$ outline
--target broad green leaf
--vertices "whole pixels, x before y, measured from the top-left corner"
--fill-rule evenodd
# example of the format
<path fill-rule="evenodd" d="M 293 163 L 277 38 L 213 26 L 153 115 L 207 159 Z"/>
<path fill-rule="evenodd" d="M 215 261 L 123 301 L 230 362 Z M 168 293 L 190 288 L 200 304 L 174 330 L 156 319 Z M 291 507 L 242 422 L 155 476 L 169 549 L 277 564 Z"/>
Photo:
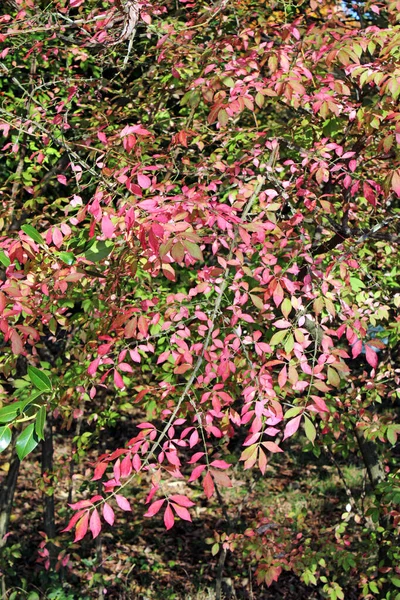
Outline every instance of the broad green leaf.
<path fill-rule="evenodd" d="M 35 449 L 39 442 L 34 430 L 35 428 L 35 424 L 31 423 L 24 429 L 17 439 L 16 444 L 16 448 L 17 454 L 20 460 L 22 460 L 31 452 Z"/>
<path fill-rule="evenodd" d="M 183 245 L 192 257 L 200 261 L 203 261 L 203 255 L 201 250 L 199 246 L 196 244 L 187 240 L 182 240 Z"/>
<path fill-rule="evenodd" d="M 43 407 L 42 405 L 37 413 L 35 421 L 35 432 L 39 440 L 44 440 L 44 427 L 46 419 L 46 408 L 43 404 Z"/>
<path fill-rule="evenodd" d="M 327 371 L 328 383 L 336 387 L 340 387 L 340 377 L 335 369 L 331 367 L 328 367 Z"/>
<path fill-rule="evenodd" d="M 22 411 L 23 407 L 25 403 L 21 401 L 17 401 L 1 408 L 0 411 L 0 423 L 8 423 L 14 420 Z"/>
<path fill-rule="evenodd" d="M 282 340 L 286 337 L 287 333 L 287 330 L 283 330 L 276 332 L 272 337 L 269 343 L 273 346 L 276 345 L 277 345 L 282 342 Z"/>
<path fill-rule="evenodd" d="M 310 419 L 310 418 L 305 415 L 304 420 L 305 418 L 304 423 L 305 433 L 308 440 L 309 440 L 313 445 L 316 437 L 316 429 L 313 423 Z"/>
<path fill-rule="evenodd" d="M 85 258 L 93 262 L 98 262 L 102 260 L 108 256 L 111 252 L 114 246 L 113 242 L 109 241 L 95 241 L 85 252 Z"/>
<path fill-rule="evenodd" d="M 50 379 L 40 370 L 32 366 L 28 366 L 28 374 L 29 378 L 33 384 L 36 388 L 43 392 L 52 390 L 52 385 Z"/>
<path fill-rule="evenodd" d="M 289 334 L 284 347 L 286 353 L 290 353 L 293 350 L 294 346 L 294 336 L 291 334 Z"/>
<path fill-rule="evenodd" d="M 300 407 L 293 407 L 287 410 L 285 414 L 285 419 L 289 419 L 298 415 L 303 409 Z"/>
<path fill-rule="evenodd" d="M 0 452 L 4 451 L 7 448 L 11 441 L 12 437 L 11 431 L 9 427 L 7 426 L 2 426 L 4 427 L 0 427 Z"/>
<path fill-rule="evenodd" d="M 44 244 L 44 241 L 41 235 L 32 225 L 28 224 L 24 224 L 21 228 L 29 237 L 35 241 L 40 244 Z"/>
<path fill-rule="evenodd" d="M 359 279 L 356 277 L 350 277 L 350 284 L 353 290 L 353 291 L 357 292 L 364 288 L 365 288 L 365 284 Z"/>
<path fill-rule="evenodd" d="M 11 262 L 7 255 L 3 252 L 5 251 L 0 250 L 0 263 L 4 264 L 3 265 L 3 266 L 8 267 L 11 263 Z"/>
<path fill-rule="evenodd" d="M 75 255 L 73 253 L 69 252 L 60 252 L 58 255 L 58 256 L 62 261 L 68 265 L 73 265 L 76 261 Z"/>

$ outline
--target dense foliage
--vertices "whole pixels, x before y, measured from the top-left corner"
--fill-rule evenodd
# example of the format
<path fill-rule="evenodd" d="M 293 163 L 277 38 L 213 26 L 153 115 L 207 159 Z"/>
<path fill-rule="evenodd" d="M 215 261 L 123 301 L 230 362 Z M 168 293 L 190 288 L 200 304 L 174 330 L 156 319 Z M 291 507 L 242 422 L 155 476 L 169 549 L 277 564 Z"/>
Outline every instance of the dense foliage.
<path fill-rule="evenodd" d="M 37 557 L 43 568 L 67 576 L 74 562 L 66 547 L 89 534 L 99 540 L 123 511 L 135 511 L 139 496 L 149 517 L 171 529 L 178 520 L 200 519 L 199 505 L 215 498 L 226 513 L 225 490 L 236 486 L 248 469 L 265 475 L 298 438 L 310 461 L 329 455 L 342 478 L 344 463 L 356 464 L 368 474 L 362 497 L 356 499 L 344 480 L 348 502 L 338 523 L 322 536 L 304 534 L 269 511 L 268 501 L 251 526 L 228 521 L 212 542 L 222 576 L 227 552 L 239 553 L 248 563 L 261 587 L 278 581 L 282 571 L 291 571 L 326 598 L 344 598 L 347 585 L 362 598 L 400 598 L 399 549 L 400 502 L 398 438 L 399 380 L 398 258 L 400 177 L 400 6 L 398 2 L 343 3 L 334 0 L 209 2 L 202 1 L 66 0 L 16 0 L 0 6 L 0 131 L 2 135 L 0 242 L 0 310 L 1 370 L 0 447 L 9 463 L 1 497 L 0 535 L 3 539 L 3 594 L 11 580 L 7 535 L 19 462 L 33 460 L 41 443 L 45 534 Z M 69 471 L 53 465 L 54 446 L 74 432 Z M 95 461 L 77 489 L 71 484 L 89 452 Z M 60 507 L 63 523 L 55 519 L 55 503 Z"/>

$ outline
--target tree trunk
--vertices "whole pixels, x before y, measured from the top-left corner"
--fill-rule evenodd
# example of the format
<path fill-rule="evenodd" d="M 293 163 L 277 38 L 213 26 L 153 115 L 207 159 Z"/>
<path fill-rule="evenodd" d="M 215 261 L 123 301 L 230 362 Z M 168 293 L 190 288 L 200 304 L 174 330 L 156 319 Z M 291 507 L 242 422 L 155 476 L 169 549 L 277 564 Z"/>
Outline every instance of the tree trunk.
<path fill-rule="evenodd" d="M 16 437 L 14 434 L 11 448 L 10 465 L 4 484 L 0 493 L 0 550 L 6 543 L 5 536 L 7 533 L 13 505 L 13 501 L 20 465 L 20 461 L 16 453 L 15 443 L 16 441 Z"/>
<path fill-rule="evenodd" d="M 53 467 L 53 451 L 52 418 L 51 413 L 49 413 L 44 430 L 45 439 L 42 443 L 42 476 L 48 476 L 52 475 Z M 54 497 L 53 493 L 48 493 L 44 492 L 44 530 L 49 539 L 54 539 L 56 535 L 54 501 Z"/>
<path fill-rule="evenodd" d="M 354 425 L 354 432 L 368 475 L 371 485 L 374 490 L 379 483 L 385 479 L 385 473 L 382 464 L 378 455 L 376 444 L 374 442 L 366 440 L 361 431 Z"/>

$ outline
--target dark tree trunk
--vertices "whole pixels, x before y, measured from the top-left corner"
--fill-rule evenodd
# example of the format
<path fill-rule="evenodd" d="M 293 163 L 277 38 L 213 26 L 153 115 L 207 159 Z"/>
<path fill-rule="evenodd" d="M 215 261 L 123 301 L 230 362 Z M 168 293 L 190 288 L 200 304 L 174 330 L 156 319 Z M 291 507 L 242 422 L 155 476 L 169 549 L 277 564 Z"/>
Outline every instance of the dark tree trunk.
<path fill-rule="evenodd" d="M 52 417 L 49 412 L 44 431 L 45 440 L 42 443 L 42 476 L 48 476 L 52 475 L 53 467 L 53 450 Z M 44 530 L 49 539 L 54 539 L 56 535 L 55 519 L 54 498 L 53 493 L 44 493 Z"/>
<path fill-rule="evenodd" d="M 16 440 L 16 436 L 14 435 L 11 448 L 10 464 L 8 472 L 0 493 L 0 549 L 6 544 L 6 540 L 4 537 L 8 531 L 8 527 L 12 511 L 14 495 L 20 466 L 20 461 L 16 453 L 15 444 Z"/>

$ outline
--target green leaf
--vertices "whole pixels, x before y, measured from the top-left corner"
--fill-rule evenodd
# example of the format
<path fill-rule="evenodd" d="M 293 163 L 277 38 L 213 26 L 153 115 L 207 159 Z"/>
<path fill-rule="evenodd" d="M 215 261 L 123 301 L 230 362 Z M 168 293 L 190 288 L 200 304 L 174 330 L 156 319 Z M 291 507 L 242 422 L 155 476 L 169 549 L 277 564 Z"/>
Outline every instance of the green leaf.
<path fill-rule="evenodd" d="M 14 420 L 17 416 L 21 414 L 23 407 L 25 403 L 21 401 L 17 401 L 6 406 L 0 409 L 0 423 L 8 423 Z"/>
<path fill-rule="evenodd" d="M 201 250 L 199 246 L 196 244 L 190 241 L 186 240 L 182 240 L 183 245 L 192 257 L 200 261 L 203 261 L 203 255 Z"/>
<path fill-rule="evenodd" d="M 21 228 L 29 237 L 35 241 L 40 244 L 44 244 L 44 241 L 41 235 L 32 225 L 28 224 L 24 224 Z"/>
<path fill-rule="evenodd" d="M 69 252 L 60 252 L 58 255 L 58 256 L 62 261 L 68 265 L 73 265 L 76 261 L 75 255 L 73 253 Z"/>
<path fill-rule="evenodd" d="M 3 266 L 8 267 L 11 263 L 11 262 L 7 255 L 3 252 L 5 251 L 0 250 L 0 263 L 4 264 L 3 265 Z"/>
<path fill-rule="evenodd" d="M 313 445 L 316 437 L 316 429 L 313 423 L 310 419 L 310 418 L 305 415 L 304 419 L 304 423 L 305 433 L 308 440 L 309 440 Z"/>
<path fill-rule="evenodd" d="M 400 587 L 400 578 L 396 577 L 392 577 L 391 579 L 391 583 L 397 587 Z"/>
<path fill-rule="evenodd" d="M 291 407 L 285 414 L 285 419 L 289 419 L 298 415 L 303 409 L 300 407 Z"/>
<path fill-rule="evenodd" d="M 359 279 L 356 277 L 350 277 L 350 284 L 353 290 L 353 291 L 357 292 L 364 288 L 365 288 L 365 284 Z"/>
<path fill-rule="evenodd" d="M 35 421 L 35 432 L 39 440 L 44 440 L 44 427 L 46 419 L 46 408 L 43 404 L 43 407 L 42 405 L 37 413 Z"/>
<path fill-rule="evenodd" d="M 33 384 L 36 388 L 43 392 L 52 390 L 52 385 L 50 379 L 40 370 L 32 366 L 28 366 L 28 374 L 29 378 Z"/>
<path fill-rule="evenodd" d="M 287 334 L 287 330 L 280 330 L 273 335 L 269 343 L 273 346 L 277 345 L 285 338 Z"/>
<path fill-rule="evenodd" d="M 109 241 L 95 241 L 85 252 L 85 258 L 93 262 L 98 262 L 102 260 L 108 256 L 111 252 L 114 246 L 113 242 Z"/>
<path fill-rule="evenodd" d="M 2 426 L 4 427 L 0 427 L 0 452 L 4 451 L 7 448 L 11 441 L 12 437 L 11 431 L 9 427 L 7 426 Z"/>
<path fill-rule="evenodd" d="M 387 438 L 390 443 L 394 446 L 396 445 L 397 441 L 397 435 L 400 434 L 400 425 L 394 424 L 393 425 L 389 425 L 387 429 Z"/>
<path fill-rule="evenodd" d="M 36 424 L 32 423 L 25 428 L 19 436 L 16 442 L 16 448 L 17 454 L 20 460 L 22 460 L 31 452 L 35 449 L 39 442 L 34 430 Z"/>

